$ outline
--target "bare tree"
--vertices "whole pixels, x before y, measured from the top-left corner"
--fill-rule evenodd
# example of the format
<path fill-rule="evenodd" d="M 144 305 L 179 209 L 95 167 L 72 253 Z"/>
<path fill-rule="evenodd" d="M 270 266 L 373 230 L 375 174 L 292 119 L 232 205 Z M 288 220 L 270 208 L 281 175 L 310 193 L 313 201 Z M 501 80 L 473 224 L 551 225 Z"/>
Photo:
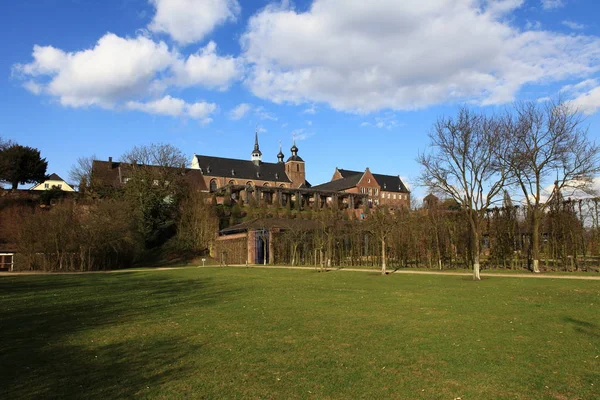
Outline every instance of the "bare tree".
<path fill-rule="evenodd" d="M 96 154 L 88 157 L 79 157 L 69 171 L 69 177 L 72 183 L 79 185 L 79 190 L 82 191 L 92 186 L 91 180 L 92 176 L 92 165 L 94 160 L 97 159 Z"/>
<path fill-rule="evenodd" d="M 528 102 L 516 104 L 512 112 L 508 111 L 502 120 L 503 134 L 503 142 L 507 148 L 502 161 L 513 172 L 514 184 L 521 192 L 528 208 L 531 221 L 532 249 L 531 253 L 533 272 L 539 272 L 540 246 L 540 223 L 544 213 L 553 201 L 556 193 L 590 192 L 592 188 L 593 178 L 599 171 L 599 162 L 600 148 L 587 139 L 586 131 L 582 126 L 582 116 L 568 104 L 560 101 L 543 103 Z M 544 187 L 553 187 L 550 191 Z"/>
<path fill-rule="evenodd" d="M 380 243 L 381 249 L 381 274 L 386 276 L 387 262 L 387 254 L 388 240 L 394 231 L 396 219 L 394 215 L 390 213 L 387 207 L 382 207 L 371 212 L 366 221 L 366 228 L 375 238 Z"/>
<path fill-rule="evenodd" d="M 470 251 L 474 274 L 474 280 L 480 280 L 480 252 L 481 224 L 484 212 L 491 206 L 502 189 L 507 176 L 505 172 L 496 161 L 500 146 L 497 123 L 495 119 L 472 111 L 463 107 L 456 118 L 439 118 L 429 135 L 434 152 L 430 154 L 420 154 L 417 159 L 424 169 L 419 179 L 421 184 L 428 187 L 435 192 L 440 192 L 453 198 L 463 209 L 469 225 L 472 245 Z"/>

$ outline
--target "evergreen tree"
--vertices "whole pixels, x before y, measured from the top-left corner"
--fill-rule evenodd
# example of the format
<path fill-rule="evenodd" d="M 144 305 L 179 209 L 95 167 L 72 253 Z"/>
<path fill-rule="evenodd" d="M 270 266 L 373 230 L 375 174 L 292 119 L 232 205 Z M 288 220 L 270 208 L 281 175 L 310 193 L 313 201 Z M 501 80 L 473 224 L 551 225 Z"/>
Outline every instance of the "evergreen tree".
<path fill-rule="evenodd" d="M 13 190 L 17 189 L 19 184 L 38 183 L 44 181 L 46 177 L 47 161 L 40 156 L 40 150 L 27 146 L 23 146 L 16 144 L 9 144 L 0 149 L 0 181 L 10 184 Z"/>

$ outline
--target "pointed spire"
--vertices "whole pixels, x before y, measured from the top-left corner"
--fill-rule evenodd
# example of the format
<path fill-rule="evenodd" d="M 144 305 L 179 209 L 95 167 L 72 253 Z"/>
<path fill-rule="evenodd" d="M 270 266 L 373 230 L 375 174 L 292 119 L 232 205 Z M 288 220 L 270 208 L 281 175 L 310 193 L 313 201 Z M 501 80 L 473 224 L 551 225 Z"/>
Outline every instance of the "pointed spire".
<path fill-rule="evenodd" d="M 261 151 L 259 150 L 258 133 L 258 127 L 255 131 L 255 140 L 254 151 Z"/>
<path fill-rule="evenodd" d="M 251 154 L 251 159 L 254 163 L 258 165 L 261 161 L 262 159 L 262 153 L 259 148 L 258 135 L 258 128 L 257 126 L 255 133 L 255 142 L 254 149 Z"/>
<path fill-rule="evenodd" d="M 282 151 L 282 143 L 280 139 L 279 144 L 279 152 L 277 156 L 278 161 L 279 163 L 283 163 L 284 155 Z"/>

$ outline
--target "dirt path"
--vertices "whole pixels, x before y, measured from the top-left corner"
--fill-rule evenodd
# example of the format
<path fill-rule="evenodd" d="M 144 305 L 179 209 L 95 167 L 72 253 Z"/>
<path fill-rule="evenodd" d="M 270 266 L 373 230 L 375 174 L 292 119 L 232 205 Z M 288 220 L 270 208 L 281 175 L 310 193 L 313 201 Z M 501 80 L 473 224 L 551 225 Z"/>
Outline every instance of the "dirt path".
<path fill-rule="evenodd" d="M 185 269 L 206 268 L 250 268 L 273 269 L 316 270 L 312 267 L 285 266 L 265 265 L 254 265 L 250 266 L 242 265 L 230 265 L 226 267 L 212 266 L 198 266 L 164 267 L 136 269 L 127 269 L 108 271 L 68 272 L 60 273 L 38 272 L 1 272 L 0 276 L 36 275 L 83 274 L 129 273 L 142 272 L 164 271 Z M 481 278 L 501 277 L 516 278 L 539 279 L 560 279 L 583 280 L 600 280 L 600 276 L 568 275 L 562 275 L 515 273 L 489 273 L 481 272 Z M 466 272 L 445 272 L 431 271 L 391 270 L 389 274 L 407 274 L 430 275 L 472 276 L 472 273 Z M 376 269 L 352 268 L 328 268 L 327 272 L 367 272 L 376 274 L 380 271 Z"/>

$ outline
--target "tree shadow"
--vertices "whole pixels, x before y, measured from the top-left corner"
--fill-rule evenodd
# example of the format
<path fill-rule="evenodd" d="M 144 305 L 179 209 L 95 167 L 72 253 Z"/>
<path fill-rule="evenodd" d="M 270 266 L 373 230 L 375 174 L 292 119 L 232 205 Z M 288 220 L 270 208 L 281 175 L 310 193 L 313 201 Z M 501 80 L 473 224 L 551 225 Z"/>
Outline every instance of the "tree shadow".
<path fill-rule="evenodd" d="M 573 325 L 573 328 L 576 332 L 584 334 L 593 338 L 600 338 L 600 330 L 596 324 L 585 321 L 580 320 L 570 317 L 563 317 L 563 321 Z"/>
<path fill-rule="evenodd" d="M 216 304 L 235 293 L 227 284 L 210 279 L 177 278 L 159 273 L 137 273 L 126 277 L 120 274 L 5 277 L 0 280 L 0 299 L 3 305 L 0 311 L 0 325 L 3 338 L 0 347 L 0 398 L 118 398 L 148 395 L 159 386 L 169 381 L 192 373 L 191 366 L 181 362 L 188 353 L 202 353 L 202 346 L 190 343 L 181 337 L 166 335 L 149 340 L 142 337 L 131 339 L 110 338 L 109 344 L 81 345 L 81 338 L 97 329 L 118 327 L 136 321 L 160 321 L 164 315 L 181 307 L 187 307 L 196 310 Z"/>

